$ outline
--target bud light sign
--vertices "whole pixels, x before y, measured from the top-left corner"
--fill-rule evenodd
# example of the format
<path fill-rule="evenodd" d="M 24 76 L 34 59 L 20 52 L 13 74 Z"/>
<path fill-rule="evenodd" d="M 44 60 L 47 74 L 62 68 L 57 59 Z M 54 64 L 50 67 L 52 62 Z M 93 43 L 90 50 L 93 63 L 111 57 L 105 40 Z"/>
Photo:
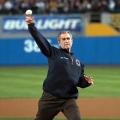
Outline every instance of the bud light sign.
<path fill-rule="evenodd" d="M 61 16 L 54 15 L 48 16 L 49 15 L 46 15 L 42 16 L 34 16 L 35 18 L 35 23 L 36 27 L 44 32 L 44 31 L 47 32 L 54 32 L 64 30 L 68 30 L 76 32 L 82 32 L 83 30 L 83 25 L 84 23 L 83 16 L 78 15 L 72 16 L 63 15 Z M 3 30 L 5 31 L 14 32 L 18 31 L 18 32 L 27 30 L 28 29 L 27 24 L 26 24 L 23 16 L 7 16 L 3 17 Z"/>

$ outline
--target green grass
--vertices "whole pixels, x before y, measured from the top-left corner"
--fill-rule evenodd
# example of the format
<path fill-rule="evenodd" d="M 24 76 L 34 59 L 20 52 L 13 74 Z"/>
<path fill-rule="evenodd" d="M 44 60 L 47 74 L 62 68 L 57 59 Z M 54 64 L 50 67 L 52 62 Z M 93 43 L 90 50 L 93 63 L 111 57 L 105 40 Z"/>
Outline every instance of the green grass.
<path fill-rule="evenodd" d="M 2 67 L 1 65 L 0 70 L 0 98 L 7 98 L 26 97 L 38 97 L 40 96 L 42 92 L 42 88 L 43 80 L 45 79 L 47 71 L 47 67 L 45 66 L 26 66 Z M 94 85 L 85 89 L 78 88 L 80 96 L 84 97 L 99 96 L 120 96 L 120 88 L 119 90 L 120 82 L 120 71 L 119 66 L 104 66 L 106 67 L 100 66 L 86 66 L 85 69 L 85 73 L 89 75 L 93 76 L 94 80 Z"/>
<path fill-rule="evenodd" d="M 84 96 L 120 96 L 119 92 L 120 93 L 119 85 L 120 87 L 120 70 L 119 66 L 89 66 L 85 68 L 86 73 L 85 71 L 85 73 L 93 77 L 94 81 L 94 85 L 91 87 L 89 87 L 82 91 L 81 95 Z"/>

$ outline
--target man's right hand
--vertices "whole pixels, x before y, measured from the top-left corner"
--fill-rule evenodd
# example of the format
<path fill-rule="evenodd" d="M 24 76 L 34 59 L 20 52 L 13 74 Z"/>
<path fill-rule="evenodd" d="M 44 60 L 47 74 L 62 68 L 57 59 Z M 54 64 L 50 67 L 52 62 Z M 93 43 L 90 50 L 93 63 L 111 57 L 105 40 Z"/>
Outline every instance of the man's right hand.
<path fill-rule="evenodd" d="M 27 16 L 26 14 L 25 18 L 25 22 L 28 24 L 34 23 L 34 17 L 32 16 Z"/>

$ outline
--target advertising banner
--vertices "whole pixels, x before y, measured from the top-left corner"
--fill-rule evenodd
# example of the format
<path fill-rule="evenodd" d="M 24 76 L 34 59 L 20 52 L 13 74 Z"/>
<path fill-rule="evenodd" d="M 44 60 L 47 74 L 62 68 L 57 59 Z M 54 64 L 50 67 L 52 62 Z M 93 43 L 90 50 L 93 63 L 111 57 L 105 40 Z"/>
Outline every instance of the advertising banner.
<path fill-rule="evenodd" d="M 84 23 L 83 16 L 81 15 L 70 15 L 72 16 L 66 15 L 40 15 L 42 16 L 38 15 L 33 16 L 35 17 L 36 27 L 43 32 L 54 32 L 64 30 L 66 30 L 64 31 L 68 30 L 76 32 L 83 32 Z M 24 16 L 4 16 L 2 19 L 2 30 L 5 32 L 20 32 L 20 31 L 22 32 L 27 30 L 27 26 L 24 20 Z"/>

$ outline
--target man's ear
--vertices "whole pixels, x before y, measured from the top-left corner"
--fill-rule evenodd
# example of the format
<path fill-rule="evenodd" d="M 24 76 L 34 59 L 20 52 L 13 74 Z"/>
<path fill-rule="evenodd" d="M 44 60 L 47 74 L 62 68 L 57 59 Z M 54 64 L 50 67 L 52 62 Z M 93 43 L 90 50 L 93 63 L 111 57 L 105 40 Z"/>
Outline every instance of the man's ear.
<path fill-rule="evenodd" d="M 61 47 L 60 41 L 58 39 L 58 45 Z"/>
<path fill-rule="evenodd" d="M 58 44 L 60 44 L 60 40 L 58 40 Z"/>

